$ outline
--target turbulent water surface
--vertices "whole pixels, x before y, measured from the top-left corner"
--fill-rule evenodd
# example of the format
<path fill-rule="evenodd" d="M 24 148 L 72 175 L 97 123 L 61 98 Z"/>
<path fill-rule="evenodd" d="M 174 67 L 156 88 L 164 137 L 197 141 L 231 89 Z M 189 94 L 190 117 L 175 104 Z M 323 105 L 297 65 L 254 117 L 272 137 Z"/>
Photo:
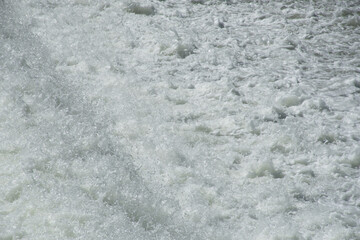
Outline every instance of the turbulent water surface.
<path fill-rule="evenodd" d="M 150 0 L 127 1 L 115 0 L 94 1 L 88 0 L 0 0 L 0 239 L 170 239 L 198 240 L 265 239 L 360 239 L 360 5 L 358 0 L 340 1 L 324 1 Z"/>

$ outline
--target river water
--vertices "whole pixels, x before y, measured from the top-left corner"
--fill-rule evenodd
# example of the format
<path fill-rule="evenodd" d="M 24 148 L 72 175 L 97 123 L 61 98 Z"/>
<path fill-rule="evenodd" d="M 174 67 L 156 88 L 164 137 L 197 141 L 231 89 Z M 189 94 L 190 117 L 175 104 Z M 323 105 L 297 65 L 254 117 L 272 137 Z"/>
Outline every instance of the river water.
<path fill-rule="evenodd" d="M 196 240 L 287 239 L 360 239 L 360 5 L 357 0 L 341 1 L 324 1 L 150 0 L 129 1 L 111 0 L 98 1 L 82 0 L 1 0 L 0 5 L 0 239 L 192 239 Z"/>

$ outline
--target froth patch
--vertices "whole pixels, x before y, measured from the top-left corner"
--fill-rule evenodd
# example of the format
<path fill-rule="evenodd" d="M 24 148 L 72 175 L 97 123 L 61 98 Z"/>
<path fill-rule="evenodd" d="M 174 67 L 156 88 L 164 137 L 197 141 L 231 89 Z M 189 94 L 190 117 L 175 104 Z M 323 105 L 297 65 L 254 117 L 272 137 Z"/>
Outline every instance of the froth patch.
<path fill-rule="evenodd" d="M 281 170 L 275 169 L 275 168 L 272 161 L 267 160 L 253 166 L 248 175 L 249 178 L 254 178 L 267 176 L 271 176 L 275 178 L 280 178 L 284 177 L 284 175 Z"/>

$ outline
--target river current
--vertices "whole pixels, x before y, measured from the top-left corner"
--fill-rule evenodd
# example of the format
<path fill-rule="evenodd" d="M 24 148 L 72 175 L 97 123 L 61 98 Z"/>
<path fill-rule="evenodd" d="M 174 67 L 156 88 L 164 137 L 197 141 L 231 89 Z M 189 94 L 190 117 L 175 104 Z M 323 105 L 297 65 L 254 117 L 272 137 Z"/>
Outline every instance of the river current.
<path fill-rule="evenodd" d="M 360 238 L 360 1 L 324 1 L 151 0 L 126 1 L 114 0 L 95 1 L 85 0 L 0 0 L 0 239 L 175 239 L 213 240 L 269 239 L 278 240 L 313 239 L 354 240 Z"/>

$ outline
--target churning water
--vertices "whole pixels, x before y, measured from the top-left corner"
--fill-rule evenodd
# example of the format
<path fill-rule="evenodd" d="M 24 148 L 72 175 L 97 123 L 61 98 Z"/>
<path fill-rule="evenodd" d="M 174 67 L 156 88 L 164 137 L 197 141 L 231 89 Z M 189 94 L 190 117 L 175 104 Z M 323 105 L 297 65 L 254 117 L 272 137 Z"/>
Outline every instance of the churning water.
<path fill-rule="evenodd" d="M 150 0 L 131 2 L 116 0 L 93 1 L 89 0 L 1 0 L 0 5 L 0 239 L 185 239 L 203 240 L 260 239 L 360 239 L 360 5 L 358 1 L 324 1 Z"/>

